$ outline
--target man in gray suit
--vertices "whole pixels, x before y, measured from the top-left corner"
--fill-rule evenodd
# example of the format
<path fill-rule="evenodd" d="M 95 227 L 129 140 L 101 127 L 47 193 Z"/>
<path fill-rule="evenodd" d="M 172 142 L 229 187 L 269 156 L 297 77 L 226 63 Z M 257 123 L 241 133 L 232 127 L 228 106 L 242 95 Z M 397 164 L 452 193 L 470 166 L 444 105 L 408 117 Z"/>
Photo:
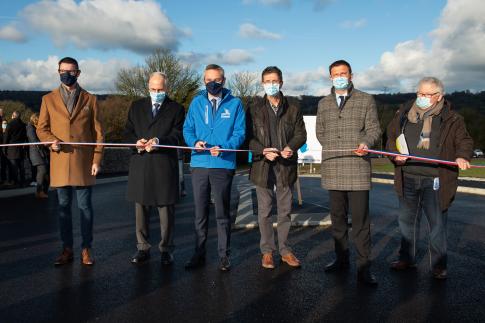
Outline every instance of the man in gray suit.
<path fill-rule="evenodd" d="M 325 268 L 325 272 L 336 272 L 348 269 L 349 265 L 348 230 L 348 218 L 349 204 L 352 215 L 352 231 L 357 255 L 358 281 L 371 285 L 377 285 L 376 277 L 370 272 L 370 254 L 371 250 L 369 208 L 369 196 L 371 172 L 370 159 L 365 156 L 367 148 L 374 145 L 380 138 L 381 132 L 377 114 L 375 101 L 372 96 L 354 88 L 352 82 L 352 72 L 350 64 L 342 59 L 333 63 L 329 67 L 330 78 L 333 84 L 331 94 L 322 99 L 319 103 L 316 124 L 316 135 L 323 148 L 321 169 L 322 187 L 329 191 L 332 232 L 335 244 L 336 259 Z M 325 150 L 341 150 L 349 151 L 331 152 Z"/>

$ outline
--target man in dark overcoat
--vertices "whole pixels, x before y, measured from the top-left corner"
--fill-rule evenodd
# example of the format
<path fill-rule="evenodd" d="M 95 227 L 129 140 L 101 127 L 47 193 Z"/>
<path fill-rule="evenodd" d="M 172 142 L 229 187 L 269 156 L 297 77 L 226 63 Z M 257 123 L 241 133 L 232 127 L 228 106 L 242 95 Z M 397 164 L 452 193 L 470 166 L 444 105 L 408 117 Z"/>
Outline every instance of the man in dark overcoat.
<path fill-rule="evenodd" d="M 146 262 L 150 257 L 149 228 L 149 213 L 152 207 L 156 208 L 160 217 L 161 239 L 159 246 L 161 253 L 161 264 L 170 265 L 173 261 L 173 254 L 174 205 L 178 198 L 178 162 L 176 149 L 156 148 L 152 145 L 177 145 L 181 142 L 185 111 L 181 105 L 171 100 L 166 94 L 167 79 L 164 73 L 156 72 L 150 76 L 149 83 L 150 98 L 144 98 L 134 101 L 130 108 L 125 130 L 125 138 L 128 142 L 138 144 L 130 160 L 127 195 L 128 200 L 135 203 L 137 251 L 130 261 L 135 264 Z"/>

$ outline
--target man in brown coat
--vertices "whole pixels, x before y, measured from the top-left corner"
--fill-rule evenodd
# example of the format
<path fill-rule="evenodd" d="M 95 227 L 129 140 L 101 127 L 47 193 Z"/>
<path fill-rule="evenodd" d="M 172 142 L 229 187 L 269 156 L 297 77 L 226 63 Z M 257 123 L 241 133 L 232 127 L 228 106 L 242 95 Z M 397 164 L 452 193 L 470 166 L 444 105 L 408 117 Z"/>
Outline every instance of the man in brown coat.
<path fill-rule="evenodd" d="M 371 248 L 370 235 L 369 202 L 370 179 L 371 175 L 370 159 L 365 157 L 366 153 L 365 149 L 372 146 L 379 140 L 381 132 L 375 102 L 372 96 L 354 88 L 352 82 L 352 72 L 350 64 L 342 59 L 330 64 L 329 71 L 333 86 L 330 94 L 319 102 L 316 124 L 316 135 L 323 148 L 321 169 L 322 187 L 329 191 L 330 199 L 330 212 L 332 224 L 332 233 L 335 244 L 336 260 L 325 268 L 325 272 L 334 272 L 349 269 L 348 224 L 348 216 L 349 204 L 352 215 L 352 233 L 357 255 L 358 281 L 373 285 L 377 283 L 375 277 L 370 271 L 370 254 Z M 340 152 L 329 152 L 325 150 L 348 150 Z"/>
<path fill-rule="evenodd" d="M 472 155 L 473 141 L 466 129 L 463 118 L 452 110 L 450 102 L 444 99 L 444 88 L 441 81 L 433 77 L 425 77 L 418 84 L 417 98 L 409 102 L 399 109 L 388 127 L 387 132 L 388 136 L 387 149 L 394 152 L 398 152 L 396 141 L 400 136 L 400 142 L 399 146 L 408 148 L 408 154 L 437 159 L 455 161 L 459 167 L 421 162 L 401 156 L 392 159 L 395 165 L 395 187 L 400 200 L 399 226 L 402 235 L 399 259 L 391 263 L 391 269 L 400 271 L 415 268 L 416 235 L 415 231 L 423 213 L 429 225 L 430 261 L 432 276 L 436 279 L 447 279 L 447 237 L 446 233 L 447 211 L 453 200 L 458 186 L 458 168 L 464 170 L 470 168 L 469 161 Z"/>
<path fill-rule="evenodd" d="M 41 141 L 52 142 L 50 164 L 51 186 L 57 188 L 57 192 L 59 204 L 59 222 L 61 239 L 63 243 L 63 250 L 60 256 L 55 260 L 55 265 L 63 265 L 73 261 L 73 241 L 71 207 L 73 192 L 76 196 L 81 218 L 82 249 L 81 260 L 83 265 L 92 265 L 94 260 L 91 250 L 92 239 L 93 213 L 91 198 L 92 187 L 95 183 L 95 178 L 99 171 L 103 150 L 101 146 L 84 146 L 62 145 L 62 142 L 103 142 L 103 132 L 96 97 L 81 88 L 77 82 L 80 71 L 76 60 L 68 56 L 59 61 L 58 71 L 60 76 L 61 86 L 43 97 L 37 130 L 37 135 Z"/>

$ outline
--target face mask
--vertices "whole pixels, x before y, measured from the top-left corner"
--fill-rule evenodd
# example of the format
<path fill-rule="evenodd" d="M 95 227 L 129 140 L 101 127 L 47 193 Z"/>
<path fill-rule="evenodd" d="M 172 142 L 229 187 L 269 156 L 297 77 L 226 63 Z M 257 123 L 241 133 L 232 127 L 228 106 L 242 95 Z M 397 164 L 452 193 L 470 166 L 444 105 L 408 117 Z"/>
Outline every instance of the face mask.
<path fill-rule="evenodd" d="M 344 77 L 337 77 L 332 79 L 333 86 L 338 90 L 343 90 L 348 88 L 349 82 L 348 78 Z"/>
<path fill-rule="evenodd" d="M 161 104 L 163 101 L 166 95 L 166 93 L 164 92 L 150 92 L 150 96 L 153 103 L 157 103 Z"/>
<path fill-rule="evenodd" d="M 269 96 L 274 96 L 279 93 L 280 85 L 278 84 L 263 84 L 264 89 L 265 93 Z"/>
<path fill-rule="evenodd" d="M 67 86 L 71 86 L 76 83 L 77 79 L 77 76 L 74 76 L 69 73 L 62 73 L 64 74 L 60 74 L 60 81 Z"/>
<path fill-rule="evenodd" d="M 206 88 L 209 93 L 214 96 L 218 95 L 222 91 L 223 87 L 223 83 L 220 83 L 213 81 L 206 83 Z"/>
<path fill-rule="evenodd" d="M 7 124 L 2 124 L 2 129 L 6 129 L 7 128 Z"/>
<path fill-rule="evenodd" d="M 426 109 L 430 107 L 431 105 L 431 99 L 427 97 L 418 97 L 416 100 L 416 104 L 419 108 L 424 109 Z"/>

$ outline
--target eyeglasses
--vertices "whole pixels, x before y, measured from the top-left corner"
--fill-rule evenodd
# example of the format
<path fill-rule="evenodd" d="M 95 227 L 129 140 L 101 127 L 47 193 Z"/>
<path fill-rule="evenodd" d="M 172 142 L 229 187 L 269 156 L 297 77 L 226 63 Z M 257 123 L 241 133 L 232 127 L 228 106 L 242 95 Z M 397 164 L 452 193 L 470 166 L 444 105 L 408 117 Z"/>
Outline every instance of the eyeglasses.
<path fill-rule="evenodd" d="M 280 83 L 279 81 L 271 80 L 266 80 L 268 81 L 264 81 L 263 84 L 268 85 L 279 85 Z"/>
<path fill-rule="evenodd" d="M 417 95 L 419 97 L 425 97 L 430 98 L 436 95 L 437 94 L 441 93 L 439 92 L 432 93 L 430 94 L 418 92 Z"/>
<path fill-rule="evenodd" d="M 58 70 L 59 74 L 61 74 L 68 73 L 73 76 L 77 76 L 75 75 L 80 71 L 78 70 L 64 70 L 60 69 Z"/>

